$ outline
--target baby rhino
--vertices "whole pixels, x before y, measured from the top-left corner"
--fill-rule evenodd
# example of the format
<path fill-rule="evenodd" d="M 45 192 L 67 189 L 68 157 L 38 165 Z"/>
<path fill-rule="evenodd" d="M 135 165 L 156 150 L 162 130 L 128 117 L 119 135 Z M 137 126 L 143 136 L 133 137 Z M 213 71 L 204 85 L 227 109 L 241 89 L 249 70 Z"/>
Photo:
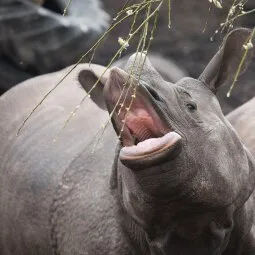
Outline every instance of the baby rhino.
<path fill-rule="evenodd" d="M 17 130 L 34 105 L 41 100 L 43 94 L 61 78 L 62 72 L 44 76 L 27 81 L 11 90 L 0 98 L 0 161 L 0 255 L 7 255 L 158 255 L 255 255 L 255 208 L 254 201 L 255 171 L 254 150 L 249 152 L 228 120 L 224 117 L 215 94 L 219 87 L 232 84 L 244 54 L 244 46 L 251 38 L 251 30 L 242 28 L 232 31 L 225 39 L 223 44 L 198 79 L 184 78 L 175 83 L 168 82 L 163 79 L 143 54 L 131 56 L 124 70 L 114 67 L 101 76 L 105 67 L 80 65 L 74 72 L 85 90 L 89 92 L 99 77 L 97 87 L 66 128 L 57 135 L 68 115 L 84 95 L 77 81 L 70 77 L 40 105 L 24 128 L 20 135 L 16 137 Z M 254 48 L 248 50 L 240 72 L 247 68 L 254 55 Z M 245 131 L 254 135 L 255 125 L 254 121 Z M 112 125 L 105 125 L 110 116 Z M 57 137 L 57 142 L 51 142 Z M 104 128 L 98 129 L 103 124 Z"/>

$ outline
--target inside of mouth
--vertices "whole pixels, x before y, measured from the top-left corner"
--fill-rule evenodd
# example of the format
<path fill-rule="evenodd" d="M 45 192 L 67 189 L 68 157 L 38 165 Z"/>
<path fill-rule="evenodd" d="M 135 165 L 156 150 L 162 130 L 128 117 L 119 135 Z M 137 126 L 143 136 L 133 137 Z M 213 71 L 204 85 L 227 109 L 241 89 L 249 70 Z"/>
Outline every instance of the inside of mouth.
<path fill-rule="evenodd" d="M 135 145 L 148 139 L 161 137 L 167 133 L 166 129 L 159 119 L 157 122 L 152 116 L 151 117 L 147 111 L 139 108 L 127 114 L 125 123 L 129 132 L 133 139 L 133 140 L 132 144 Z M 153 116 L 156 117 L 158 116 Z"/>
<path fill-rule="evenodd" d="M 134 108 L 128 112 L 126 116 L 125 127 L 123 131 L 122 141 L 123 147 L 120 153 L 120 159 L 130 161 L 140 159 L 150 158 L 156 155 L 164 155 L 163 152 L 171 152 L 171 150 L 174 146 L 181 138 L 178 134 L 165 125 L 156 112 L 153 107 L 148 107 L 143 105 L 143 107 Z"/>
<path fill-rule="evenodd" d="M 158 138 L 163 136 L 167 133 L 171 131 L 169 127 L 166 126 L 161 119 L 156 111 L 151 104 L 141 97 L 140 99 L 134 101 L 131 108 L 128 112 L 120 111 L 119 117 L 124 125 L 123 131 L 121 135 L 122 141 L 123 146 L 135 146 L 142 142 L 152 138 Z"/>

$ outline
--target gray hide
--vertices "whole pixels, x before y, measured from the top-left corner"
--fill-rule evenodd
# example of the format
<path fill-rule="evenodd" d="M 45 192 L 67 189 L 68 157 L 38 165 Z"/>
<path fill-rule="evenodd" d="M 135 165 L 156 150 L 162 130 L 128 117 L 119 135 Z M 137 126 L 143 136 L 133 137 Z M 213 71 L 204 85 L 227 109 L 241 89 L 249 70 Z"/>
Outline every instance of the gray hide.
<path fill-rule="evenodd" d="M 143 72 L 139 74 L 137 64 L 133 65 L 135 55 L 130 58 L 124 70 L 114 67 L 101 78 L 96 93 L 91 94 L 74 118 L 53 143 L 66 118 L 85 94 L 74 80 L 75 75 L 86 91 L 90 90 L 104 68 L 97 66 L 80 65 L 63 83 L 37 110 L 18 137 L 16 133 L 23 120 L 45 93 L 56 84 L 67 70 L 29 80 L 9 91 L 0 98 L 0 135 L 1 139 L 0 154 L 0 255 L 43 255 L 47 254 L 72 255 L 117 255 L 121 254 L 148 255 L 251 255 L 255 254 L 254 211 L 253 193 L 255 180 L 255 164 L 253 156 L 242 143 L 234 129 L 223 115 L 214 93 L 221 85 L 231 83 L 243 54 L 242 45 L 247 41 L 251 31 L 247 29 L 239 29 L 232 32 L 198 79 L 184 78 L 175 83 L 166 82 L 143 55 L 137 57 L 145 61 Z M 112 126 L 108 124 L 103 133 L 99 126 L 106 123 L 111 111 Z M 253 57 L 255 53 L 250 49 L 242 73 Z M 132 78 L 127 72 L 134 66 Z M 102 102 L 102 92 L 108 110 Z M 247 132 L 255 129 L 253 124 Z"/>
<path fill-rule="evenodd" d="M 182 78 L 188 76 L 186 71 L 180 68 L 177 64 L 169 60 L 158 54 L 152 53 L 148 56 L 149 58 L 151 63 L 164 79 L 164 80 L 175 83 L 176 82 Z M 124 69 L 127 62 L 130 57 L 130 55 L 128 55 L 115 62 L 114 65 L 120 68 Z"/>
<path fill-rule="evenodd" d="M 227 115 L 228 119 L 235 128 L 245 145 L 249 148 L 251 152 L 255 155 L 255 128 L 254 130 L 255 124 L 255 96 L 254 98 L 250 100 L 246 103 L 235 110 L 229 114 Z"/>

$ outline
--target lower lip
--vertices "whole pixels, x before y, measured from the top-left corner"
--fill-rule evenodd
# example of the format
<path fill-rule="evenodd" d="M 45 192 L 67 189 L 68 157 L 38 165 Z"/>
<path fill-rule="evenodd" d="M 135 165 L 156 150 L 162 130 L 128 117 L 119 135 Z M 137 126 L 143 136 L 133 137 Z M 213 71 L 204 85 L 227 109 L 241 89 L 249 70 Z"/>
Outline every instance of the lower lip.
<path fill-rule="evenodd" d="M 120 159 L 123 160 L 134 160 L 141 159 L 153 156 L 159 154 L 164 151 L 169 149 L 175 145 L 181 138 L 181 136 L 175 132 L 173 131 L 168 133 L 162 137 L 156 138 L 151 138 L 132 146 L 128 147 L 124 147 L 120 152 Z"/>

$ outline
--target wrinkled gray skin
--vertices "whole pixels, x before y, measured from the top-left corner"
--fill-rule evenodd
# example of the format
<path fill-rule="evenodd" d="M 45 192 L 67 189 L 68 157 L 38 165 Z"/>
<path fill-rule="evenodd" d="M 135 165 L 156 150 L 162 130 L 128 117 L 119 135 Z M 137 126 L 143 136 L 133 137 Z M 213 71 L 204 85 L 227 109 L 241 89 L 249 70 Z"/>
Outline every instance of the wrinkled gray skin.
<path fill-rule="evenodd" d="M 84 94 L 78 84 L 78 79 L 86 91 L 90 89 L 104 68 L 97 66 L 80 65 L 72 74 L 79 76 L 76 82 L 70 75 L 57 90 L 43 103 L 30 120 L 19 136 L 15 137 L 18 128 L 26 115 L 49 89 L 62 77 L 64 71 L 32 79 L 9 91 L 0 98 L 0 135 L 1 139 L 0 152 L 1 165 L 0 192 L 0 254 L 7 255 L 62 254 L 60 255 L 103 254 L 198 255 L 251 255 L 255 253 L 254 208 L 255 161 L 251 154 L 240 140 L 235 130 L 223 115 L 214 93 L 221 86 L 232 82 L 237 67 L 243 54 L 242 46 L 250 34 L 250 30 L 240 29 L 231 33 L 215 56 L 198 79 L 184 78 L 174 84 L 163 80 L 147 59 L 137 91 L 135 100 L 130 110 L 133 120 L 128 114 L 127 123 L 121 137 L 121 143 L 117 142 L 123 109 L 119 115 L 115 112 L 112 117 L 112 124 L 106 128 L 102 139 L 98 139 L 98 126 L 108 120 L 108 112 L 103 109 L 112 110 L 128 77 L 126 71 L 130 70 L 135 57 L 131 57 L 124 71 L 118 68 L 113 68 L 103 76 L 96 90 L 61 134 L 55 143 L 52 142 L 70 112 Z M 123 158 L 124 152 L 123 146 L 131 143 L 134 135 L 141 141 L 148 135 L 158 137 L 159 131 L 146 122 L 158 119 L 157 125 L 164 130 L 174 131 L 182 137 L 170 149 L 140 158 Z M 242 71 L 246 69 L 254 54 L 253 50 L 250 50 Z M 139 115 L 139 110 L 153 113 L 145 118 Z M 246 129 L 246 133 L 254 132 L 255 122 Z M 238 127 L 234 114 L 228 118 Z M 139 76 L 136 65 L 133 73 L 135 77 Z M 247 116 L 247 123 L 253 123 L 249 120 L 254 116 Z M 125 88 L 126 95 L 131 95 L 129 90 Z M 105 104 L 102 99 L 102 89 L 104 96 Z M 132 128 L 133 136 L 128 135 Z M 249 139 L 246 144 L 249 149 Z"/>
<path fill-rule="evenodd" d="M 227 116 L 232 125 L 234 125 L 234 126 L 245 145 L 249 148 L 252 153 L 253 151 L 253 156 L 255 153 L 255 134 L 254 130 L 252 133 L 251 129 L 253 131 L 255 126 L 255 96 L 254 98 L 250 100 L 246 103 L 238 108 Z"/>
<path fill-rule="evenodd" d="M 182 78 L 187 76 L 187 72 L 186 71 L 181 69 L 177 64 L 165 58 L 159 54 L 151 53 L 150 53 L 148 57 L 149 57 L 150 61 L 152 64 L 160 74 L 164 80 L 169 81 L 173 83 L 175 83 Z M 116 66 L 122 69 L 124 69 L 128 60 L 131 56 L 129 55 L 117 60 L 114 64 L 114 66 Z"/>

